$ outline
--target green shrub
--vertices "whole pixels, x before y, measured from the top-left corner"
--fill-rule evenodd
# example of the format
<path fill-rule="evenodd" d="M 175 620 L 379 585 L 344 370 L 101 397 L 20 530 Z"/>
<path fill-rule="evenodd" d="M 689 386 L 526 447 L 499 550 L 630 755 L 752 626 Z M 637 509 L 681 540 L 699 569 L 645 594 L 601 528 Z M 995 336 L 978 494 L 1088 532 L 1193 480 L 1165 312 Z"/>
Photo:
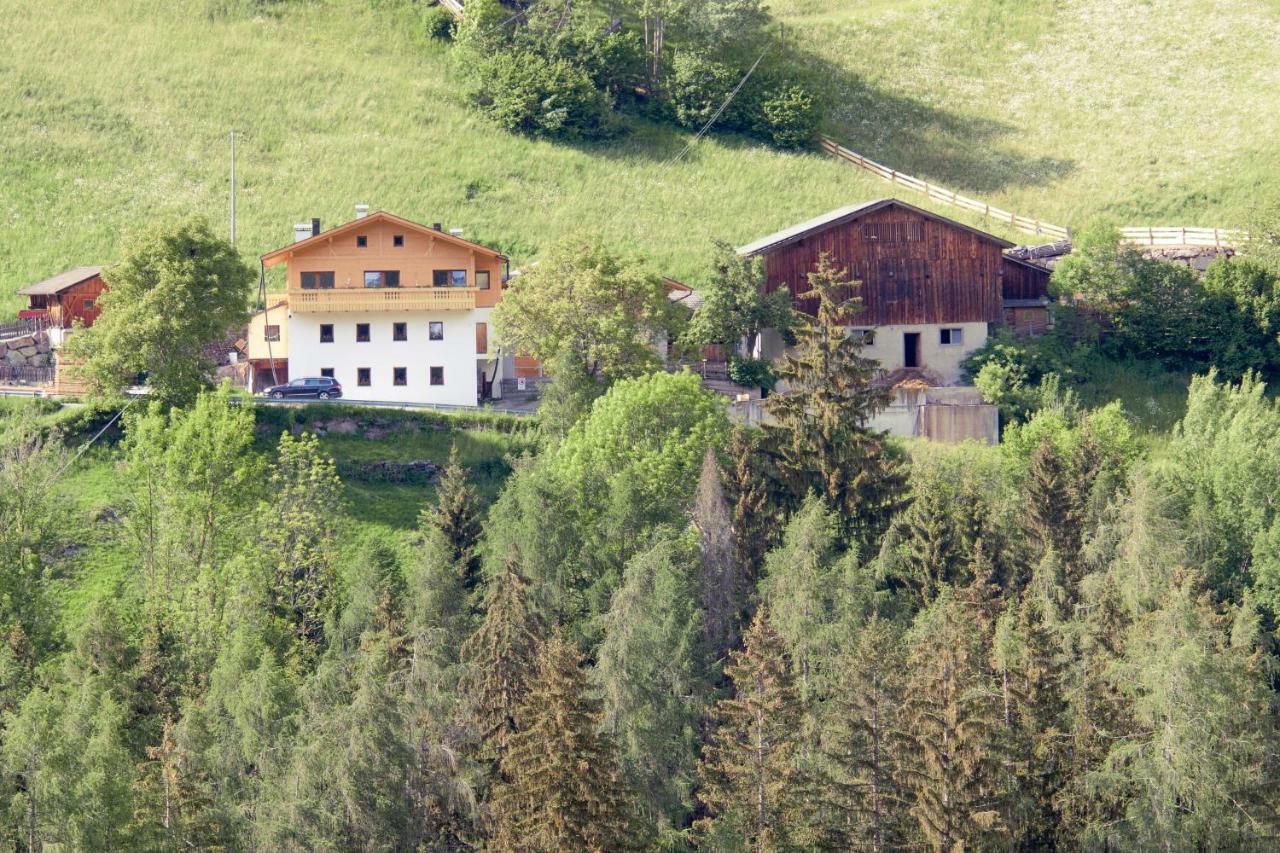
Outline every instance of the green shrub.
<path fill-rule="evenodd" d="M 686 51 L 675 54 L 668 82 L 668 93 L 674 118 L 679 125 L 692 129 L 701 128 L 714 115 L 737 84 L 743 72 L 698 53 Z M 743 128 L 742 108 L 745 99 L 735 99 L 715 123 L 718 128 L 729 130 Z"/>
<path fill-rule="evenodd" d="M 429 38 L 441 41 L 448 41 L 453 39 L 457 26 L 457 19 L 446 9 L 440 6 L 434 6 L 424 10 L 422 15 L 424 31 Z"/>
<path fill-rule="evenodd" d="M 781 148 L 794 149 L 808 144 L 817 134 L 821 113 L 818 101 L 814 94 L 803 87 L 795 84 L 784 84 L 766 91 L 753 111 L 751 127 L 754 134 Z"/>
<path fill-rule="evenodd" d="M 734 356 L 729 359 L 727 370 L 730 380 L 743 387 L 761 387 L 771 392 L 776 385 L 777 379 L 773 372 L 771 362 L 767 360 L 748 358 Z"/>
<path fill-rule="evenodd" d="M 596 88 L 586 71 L 564 59 L 549 59 L 534 51 L 513 49 L 490 56 L 476 68 L 476 87 L 472 94 L 473 102 L 503 129 L 530 135 L 564 139 L 590 139 L 612 136 L 617 129 L 607 97 Z"/>

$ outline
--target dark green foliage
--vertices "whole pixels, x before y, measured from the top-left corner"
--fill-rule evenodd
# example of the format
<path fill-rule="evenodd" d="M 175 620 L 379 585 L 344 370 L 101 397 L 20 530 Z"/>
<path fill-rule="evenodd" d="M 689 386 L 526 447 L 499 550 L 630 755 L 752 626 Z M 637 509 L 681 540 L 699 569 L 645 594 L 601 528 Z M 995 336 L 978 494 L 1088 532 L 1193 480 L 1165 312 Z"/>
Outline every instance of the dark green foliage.
<path fill-rule="evenodd" d="M 787 149 L 800 148 L 812 142 L 817 134 L 822 114 L 822 108 L 818 99 L 810 89 L 796 83 L 780 83 L 761 92 L 756 101 L 750 126 L 753 133 L 780 148 Z"/>
<path fill-rule="evenodd" d="M 437 5 L 424 10 L 422 14 L 422 24 L 424 33 L 429 37 L 436 40 L 444 41 L 453 40 L 457 27 L 457 20 L 454 15 L 442 6 Z"/>
<path fill-rule="evenodd" d="M 800 728 L 802 709 L 784 644 L 760 609 L 744 639 L 744 650 L 734 653 L 734 662 L 726 670 L 733 684 L 733 696 L 720 700 L 712 710 L 713 737 L 704 750 L 701 771 L 703 786 L 697 796 L 708 814 L 696 823 L 697 834 L 713 849 L 783 849 L 804 845 L 814 794 L 800 763 Z"/>
<path fill-rule="evenodd" d="M 727 370 L 729 379 L 738 385 L 749 388 L 759 388 L 769 391 L 773 391 L 777 383 L 777 378 L 774 374 L 771 361 L 762 359 L 746 358 L 735 356 L 729 359 Z"/>
<path fill-rule="evenodd" d="M 703 615 L 698 606 L 698 554 L 688 536 L 658 539 L 653 547 L 630 560 L 606 618 L 606 631 L 597 656 L 596 681 L 603 697 L 603 727 L 619 744 L 623 777 L 639 796 L 641 817 L 664 834 L 685 826 L 692 811 L 698 747 L 698 721 L 711 693 L 702 665 Z"/>
<path fill-rule="evenodd" d="M 556 851 L 569 850 L 612 851 L 639 847 L 626 790 L 620 783 L 616 746 L 611 736 L 600 732 L 601 717 L 599 703 L 588 696 L 588 684 L 577 653 L 557 632 L 540 645 L 529 687 L 516 712 L 516 730 L 509 741 L 491 797 L 494 848 L 502 850 Z"/>
<path fill-rule="evenodd" d="M 498 765 L 505 754 L 511 737 L 517 729 L 517 709 L 529 688 L 541 626 L 531 607 L 525 581 L 510 564 L 502 574 L 489 581 L 484 606 L 484 617 L 475 632 L 462 647 L 462 658 L 467 668 L 466 690 L 471 701 L 476 727 L 481 740 L 480 758 L 492 766 Z"/>
<path fill-rule="evenodd" d="M 841 295 L 857 287 L 824 253 L 809 280 L 815 298 L 819 300 L 816 320 L 799 314 L 796 348 L 786 354 L 776 373 L 788 389 L 767 399 L 766 408 L 775 421 L 766 428 L 784 486 L 791 500 L 798 503 L 812 489 L 837 511 L 844 540 L 870 543 L 884 530 L 899 502 L 903 479 L 898 462 L 888 453 L 884 435 L 867 427 L 871 417 L 889 403 L 889 390 L 871 384 L 877 362 L 861 355 L 862 337 L 848 334 L 847 325 L 862 309 L 859 297 L 846 299 Z"/>
<path fill-rule="evenodd" d="M 589 139 L 609 136 L 616 132 L 607 97 L 596 88 L 585 70 L 563 58 L 545 56 L 537 51 L 512 47 L 491 55 L 476 64 L 473 71 L 476 84 L 470 96 L 475 105 L 501 128 L 514 132 L 567 139 Z"/>
<path fill-rule="evenodd" d="M 878 851 L 901 849 L 909 836 L 909 794 L 902 784 L 901 760 L 904 749 L 903 728 L 904 666 L 901 630 L 874 614 L 840 656 L 841 677 L 833 693 L 830 710 L 822 735 L 821 752 L 831 768 L 828 780 L 825 827 L 831 844 L 842 848 Z"/>
<path fill-rule="evenodd" d="M 461 576 L 464 588 L 469 592 L 476 589 L 480 581 L 481 559 L 479 552 L 479 542 L 482 530 L 480 508 L 477 496 L 468 482 L 466 473 L 458 461 L 457 448 L 454 444 L 444 472 L 437 485 L 437 504 L 433 512 L 424 512 L 423 525 L 433 527 L 449 548 L 447 557 Z"/>
<path fill-rule="evenodd" d="M 716 129 L 746 133 L 783 148 L 799 147 L 814 138 L 822 110 L 813 88 L 778 59 L 756 68 L 775 45 L 767 10 L 754 0 L 700 0 L 694 4 L 629 0 L 604 4 L 554 0 L 525 5 L 517 15 L 494 0 L 474 0 L 456 36 L 472 88 L 471 101 L 507 130 L 568 140 L 608 137 L 622 128 L 621 112 L 628 111 L 671 120 L 682 127 L 699 130 L 713 122 Z"/>
<path fill-rule="evenodd" d="M 999 769 L 1003 759 L 1000 746 L 1000 705 L 986 668 L 986 640 L 978 611 L 949 590 L 916 618 L 909 640 L 908 671 L 903 714 L 903 750 L 899 765 L 900 783 L 913 799 L 910 811 L 925 842 L 933 849 L 945 851 L 998 844 L 1007 830 L 999 817 L 1003 791 Z"/>

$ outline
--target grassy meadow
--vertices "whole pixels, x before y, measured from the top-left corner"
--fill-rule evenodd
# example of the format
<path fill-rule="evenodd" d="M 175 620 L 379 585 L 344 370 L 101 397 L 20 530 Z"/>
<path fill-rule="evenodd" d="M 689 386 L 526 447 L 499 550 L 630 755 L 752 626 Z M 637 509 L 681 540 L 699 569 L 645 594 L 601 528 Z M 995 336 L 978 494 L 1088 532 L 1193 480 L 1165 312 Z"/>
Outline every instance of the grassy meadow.
<path fill-rule="evenodd" d="M 582 227 L 600 230 L 614 245 L 644 255 L 660 272 L 697 283 L 705 273 L 711 238 L 745 241 L 834 207 L 891 193 L 887 185 L 816 152 L 783 154 L 735 137 L 702 140 L 677 166 L 666 166 L 691 135 L 640 121 L 617 143 L 573 146 L 528 140 L 498 132 L 465 108 L 448 48 L 425 38 L 405 3 L 326 0 L 269 5 L 265 14 L 238 0 L 0 0 L 5 35 L 0 68 L 0 315 L 17 307 L 16 287 L 75 265 L 113 260 L 128 230 L 159 215 L 196 212 L 221 225 L 227 218 L 228 131 L 239 130 L 239 246 L 249 259 L 290 240 L 292 224 L 318 215 L 327 226 L 350 218 L 356 201 L 464 229 L 469 237 L 503 248 L 519 266 L 555 237 Z M 830 84 L 829 133 L 882 162 L 1029 215 L 1074 226 L 1102 213 L 1136 224 L 1238 224 L 1256 198 L 1267 197 L 1280 117 L 1273 109 L 1280 72 L 1280 10 L 1259 0 L 1114 2 L 1095 0 L 774 0 L 796 62 L 814 66 Z"/>
<path fill-rule="evenodd" d="M 829 133 L 860 153 L 900 170 L 988 200 L 1019 213 L 1075 228 L 1100 214 L 1125 225 L 1239 226 L 1257 202 L 1277 199 L 1275 164 L 1280 160 L 1280 114 L 1273 108 L 1280 96 L 1280 4 L 1270 0 L 864 0 L 779 0 L 771 4 L 794 36 L 799 58 L 827 70 L 836 106 L 828 120 Z"/>

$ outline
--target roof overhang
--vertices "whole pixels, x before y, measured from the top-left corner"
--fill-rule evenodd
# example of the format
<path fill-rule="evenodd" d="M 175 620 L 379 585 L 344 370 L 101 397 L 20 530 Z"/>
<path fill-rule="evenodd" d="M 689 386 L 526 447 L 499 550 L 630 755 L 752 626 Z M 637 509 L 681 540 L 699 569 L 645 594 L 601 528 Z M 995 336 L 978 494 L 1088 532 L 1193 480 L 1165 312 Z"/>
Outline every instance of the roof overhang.
<path fill-rule="evenodd" d="M 379 222 L 387 222 L 409 230 L 429 235 L 437 239 L 504 261 L 508 260 L 506 256 L 495 250 L 423 224 L 414 222 L 384 211 L 377 211 L 335 227 L 306 239 L 285 246 L 261 256 L 261 262 L 266 267 L 272 267 L 286 262 L 298 253 L 323 244 L 334 237 L 369 226 Z"/>
<path fill-rule="evenodd" d="M 99 266 L 82 266 L 64 272 L 39 282 L 27 286 L 15 292 L 19 295 L 55 295 L 76 285 L 100 275 L 103 268 Z"/>
<path fill-rule="evenodd" d="M 973 234 L 1004 249 L 1012 248 L 1015 244 L 997 236 L 894 198 L 885 198 L 834 210 L 815 218 L 759 239 L 738 248 L 738 253 L 749 257 L 768 253 L 793 244 L 811 236 L 860 218 L 875 211 L 894 206 L 912 211 L 926 218 L 958 228 Z"/>

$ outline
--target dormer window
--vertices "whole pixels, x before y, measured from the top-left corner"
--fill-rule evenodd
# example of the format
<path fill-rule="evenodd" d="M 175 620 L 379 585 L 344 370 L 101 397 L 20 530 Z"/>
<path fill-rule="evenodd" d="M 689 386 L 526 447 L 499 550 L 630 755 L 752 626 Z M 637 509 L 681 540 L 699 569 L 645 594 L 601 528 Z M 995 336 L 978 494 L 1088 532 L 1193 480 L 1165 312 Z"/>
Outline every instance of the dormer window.
<path fill-rule="evenodd" d="M 357 247 L 362 248 L 367 247 L 368 239 L 366 235 L 357 235 L 356 239 L 356 243 Z"/>

